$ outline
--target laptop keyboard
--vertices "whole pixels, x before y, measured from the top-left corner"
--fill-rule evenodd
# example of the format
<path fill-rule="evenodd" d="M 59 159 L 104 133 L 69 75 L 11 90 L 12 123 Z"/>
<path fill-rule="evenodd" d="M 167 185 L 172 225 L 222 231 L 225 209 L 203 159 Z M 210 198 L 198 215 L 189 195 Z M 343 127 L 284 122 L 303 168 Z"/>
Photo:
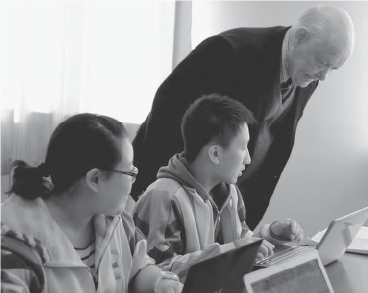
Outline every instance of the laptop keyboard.
<path fill-rule="evenodd" d="M 255 261 L 255 265 L 264 266 L 268 266 L 283 262 L 291 258 L 305 253 L 311 250 L 316 249 L 315 246 L 292 246 L 292 247 L 276 253 L 262 260 Z"/>

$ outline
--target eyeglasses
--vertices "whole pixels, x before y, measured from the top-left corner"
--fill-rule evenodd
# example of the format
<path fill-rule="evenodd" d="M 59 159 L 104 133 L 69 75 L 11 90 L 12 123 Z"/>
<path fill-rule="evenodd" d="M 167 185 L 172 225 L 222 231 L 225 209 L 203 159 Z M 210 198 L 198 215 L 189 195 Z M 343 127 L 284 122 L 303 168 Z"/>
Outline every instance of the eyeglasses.
<path fill-rule="evenodd" d="M 138 174 L 138 168 L 134 166 L 132 170 L 128 172 L 116 170 L 108 170 L 106 171 L 117 172 L 132 177 L 133 182 L 135 181 Z"/>

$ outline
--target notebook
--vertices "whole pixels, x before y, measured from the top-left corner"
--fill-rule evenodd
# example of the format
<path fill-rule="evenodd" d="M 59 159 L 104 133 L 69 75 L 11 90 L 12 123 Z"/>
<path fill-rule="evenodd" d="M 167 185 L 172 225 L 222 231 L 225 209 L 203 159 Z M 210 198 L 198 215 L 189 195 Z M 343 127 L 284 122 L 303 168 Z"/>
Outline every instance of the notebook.
<path fill-rule="evenodd" d="M 275 254 L 260 261 L 256 262 L 255 266 L 264 267 L 268 267 L 272 265 L 286 261 L 293 257 L 300 255 L 314 249 L 317 249 L 323 264 L 326 265 L 342 257 L 346 250 L 353 240 L 364 223 L 368 218 L 368 207 L 357 211 L 334 220 L 330 224 L 319 242 L 316 246 L 300 246 L 296 245 Z"/>
<path fill-rule="evenodd" d="M 316 249 L 315 249 L 293 258 L 286 262 L 282 263 L 260 270 L 255 271 L 248 274 L 243 277 L 245 287 L 247 293 L 320 293 L 334 293 L 332 286 L 318 253 Z"/>
<path fill-rule="evenodd" d="M 239 292 L 243 292 L 244 287 L 243 276 L 251 271 L 259 249 L 263 240 L 259 239 L 254 242 L 231 250 L 197 263 L 190 267 L 183 288 L 182 293 L 212 293 L 221 290 L 226 293 Z"/>

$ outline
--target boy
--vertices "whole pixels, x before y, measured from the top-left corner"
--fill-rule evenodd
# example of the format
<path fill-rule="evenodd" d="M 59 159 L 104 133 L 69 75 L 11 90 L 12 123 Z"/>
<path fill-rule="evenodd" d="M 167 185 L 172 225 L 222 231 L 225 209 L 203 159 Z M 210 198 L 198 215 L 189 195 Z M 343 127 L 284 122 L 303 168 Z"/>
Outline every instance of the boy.
<path fill-rule="evenodd" d="M 303 232 L 293 220 L 287 219 L 263 226 L 260 232 L 253 234 L 245 223 L 245 209 L 241 194 L 235 184 L 244 169 L 251 162 L 247 146 L 249 139 L 248 124 L 256 123 L 252 113 L 241 103 L 229 98 L 214 94 L 201 97 L 190 106 L 183 117 L 181 128 L 185 149 L 183 153 L 177 154 L 170 159 L 168 166 L 160 168 L 155 182 L 150 185 L 137 203 L 133 211 L 134 224 L 146 235 L 148 244 L 148 253 L 163 269 L 175 272 L 184 281 L 189 267 L 195 263 L 233 248 L 256 240 L 253 236 L 265 238 L 257 258 L 262 258 L 272 254 L 273 244 L 279 244 L 291 241 L 300 241 L 303 237 Z"/>

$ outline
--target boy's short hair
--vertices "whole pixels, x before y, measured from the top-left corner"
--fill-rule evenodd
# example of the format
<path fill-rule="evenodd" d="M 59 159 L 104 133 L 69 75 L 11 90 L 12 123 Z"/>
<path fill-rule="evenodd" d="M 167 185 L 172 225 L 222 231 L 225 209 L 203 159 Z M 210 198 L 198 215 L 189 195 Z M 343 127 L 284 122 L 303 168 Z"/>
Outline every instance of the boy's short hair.
<path fill-rule="evenodd" d="M 211 94 L 202 96 L 189 106 L 182 119 L 181 127 L 181 131 L 184 143 L 186 159 L 190 162 L 194 161 L 202 148 L 210 141 L 215 138 L 222 147 L 227 147 L 231 140 L 238 132 L 240 127 L 244 122 L 248 125 L 257 123 L 251 111 L 241 103 L 235 100 L 219 94 Z"/>

